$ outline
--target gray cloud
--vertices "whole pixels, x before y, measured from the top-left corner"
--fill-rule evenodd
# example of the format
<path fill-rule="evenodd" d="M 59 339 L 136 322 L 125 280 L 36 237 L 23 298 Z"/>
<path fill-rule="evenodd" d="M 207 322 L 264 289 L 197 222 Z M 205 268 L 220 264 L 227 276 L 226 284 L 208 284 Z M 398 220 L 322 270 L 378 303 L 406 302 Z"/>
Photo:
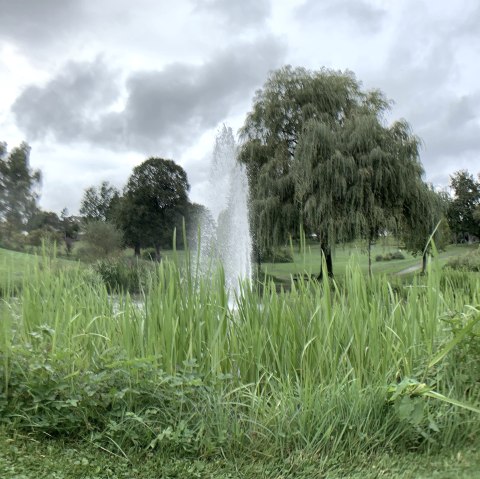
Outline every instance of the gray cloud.
<path fill-rule="evenodd" d="M 92 62 L 68 62 L 59 74 L 43 86 L 31 86 L 25 89 L 12 106 L 12 111 L 15 116 L 17 123 L 27 134 L 29 139 L 37 140 L 51 135 L 61 142 L 79 140 L 91 135 L 94 128 L 95 116 L 111 104 L 118 97 L 119 89 L 116 83 L 116 73 L 109 69 L 100 57 Z"/>
<path fill-rule="evenodd" d="M 359 30 L 365 33 L 377 33 L 381 28 L 387 12 L 383 9 L 372 5 L 365 0 L 308 0 L 299 7 L 296 12 L 297 19 L 301 21 L 314 22 L 327 22 L 336 21 L 345 22 L 354 26 Z"/>
<path fill-rule="evenodd" d="M 84 17 L 83 0 L 0 0 L 0 39 L 12 41 L 22 46 L 36 49 L 46 44 L 57 42 L 71 35 L 71 28 L 81 22 Z"/>
<path fill-rule="evenodd" d="M 175 153 L 181 147 L 191 144 L 204 130 L 216 126 L 239 104 L 249 103 L 255 89 L 262 84 L 269 70 L 279 66 L 283 57 L 284 46 L 271 36 L 253 43 L 233 45 L 228 51 L 223 51 L 201 65 L 178 63 L 171 64 L 159 71 L 140 71 L 131 74 L 126 83 L 127 97 L 125 108 L 120 112 L 108 111 L 108 107 L 117 97 L 119 90 L 114 81 L 115 73 L 109 70 L 100 59 L 90 64 L 80 63 L 69 63 L 61 73 L 42 87 L 30 86 L 17 99 L 12 108 L 18 126 L 32 138 L 52 137 L 60 142 L 85 141 L 116 149 L 127 149 L 150 152 L 159 148 Z"/>
<path fill-rule="evenodd" d="M 460 9 L 457 13 L 456 21 L 452 23 L 449 13 L 440 12 L 432 5 L 412 1 L 405 5 L 401 18 L 396 24 L 392 42 L 382 71 L 371 76 L 370 83 L 380 83 L 388 96 L 392 97 L 396 102 L 392 116 L 406 118 L 411 124 L 415 133 L 423 140 L 424 147 L 421 153 L 421 157 L 428 179 L 437 183 L 447 184 L 449 174 L 455 169 L 468 167 L 467 163 L 473 163 L 474 152 L 480 152 L 480 112 L 477 107 L 480 102 L 480 91 L 463 75 L 464 71 L 461 59 L 467 45 L 459 42 L 458 31 L 465 25 L 469 25 L 473 7 Z M 472 168 L 480 169 L 480 156 Z M 413 19 L 411 15 L 412 7 L 418 12 Z M 433 17 L 429 8 L 433 8 L 435 16 Z M 480 28 L 475 35 L 479 40 Z M 461 81 L 468 81 L 463 86 Z M 463 90 L 469 94 L 462 94 Z"/>
<path fill-rule="evenodd" d="M 451 99 L 445 99 L 444 109 L 440 111 L 432 122 L 420 129 L 420 133 L 424 139 L 426 144 L 426 152 L 431 163 L 437 166 L 443 164 L 453 164 L 452 159 L 480 151 L 480 117 L 476 109 L 480 102 L 480 91 L 474 94 Z M 480 158 L 479 156 L 477 165 L 480 166 Z"/>
<path fill-rule="evenodd" d="M 271 5 L 270 0 L 251 0 L 233 1 L 227 2 L 223 0 L 194 0 L 197 11 L 210 13 L 218 18 L 227 27 L 241 28 L 242 29 L 254 26 L 259 26 L 265 22 L 269 17 L 271 13 Z"/>

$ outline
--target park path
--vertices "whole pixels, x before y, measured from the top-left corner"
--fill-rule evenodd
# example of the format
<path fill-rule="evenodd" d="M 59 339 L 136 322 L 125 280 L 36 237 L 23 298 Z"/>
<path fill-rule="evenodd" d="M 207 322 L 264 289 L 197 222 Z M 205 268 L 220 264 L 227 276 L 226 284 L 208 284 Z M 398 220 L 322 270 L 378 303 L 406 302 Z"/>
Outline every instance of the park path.
<path fill-rule="evenodd" d="M 422 265 L 420 264 L 418 265 L 414 265 L 400 271 L 395 274 L 398 276 L 399 276 L 407 274 L 420 270 L 422 267 Z"/>

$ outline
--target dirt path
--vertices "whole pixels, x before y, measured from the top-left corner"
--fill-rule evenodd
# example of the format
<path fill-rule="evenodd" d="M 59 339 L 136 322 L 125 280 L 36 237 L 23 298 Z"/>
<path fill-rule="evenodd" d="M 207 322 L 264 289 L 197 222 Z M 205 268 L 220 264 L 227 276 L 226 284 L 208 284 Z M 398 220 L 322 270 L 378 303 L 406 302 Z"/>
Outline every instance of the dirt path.
<path fill-rule="evenodd" d="M 422 266 L 421 264 L 417 265 L 414 265 L 407 268 L 396 273 L 397 276 L 408 274 L 419 270 L 423 267 Z"/>

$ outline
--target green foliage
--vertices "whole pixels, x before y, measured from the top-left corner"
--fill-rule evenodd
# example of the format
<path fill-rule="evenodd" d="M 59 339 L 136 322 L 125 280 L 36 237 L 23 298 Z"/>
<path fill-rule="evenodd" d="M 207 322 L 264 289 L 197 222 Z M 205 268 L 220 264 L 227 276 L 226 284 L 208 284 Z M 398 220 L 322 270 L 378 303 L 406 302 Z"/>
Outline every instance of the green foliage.
<path fill-rule="evenodd" d="M 16 251 L 24 251 L 26 244 L 26 239 L 25 234 L 17 230 L 10 223 L 4 222 L 5 223 L 0 222 L 0 247 L 11 250 Z"/>
<path fill-rule="evenodd" d="M 450 227 L 459 241 L 469 241 L 471 236 L 480 237 L 480 219 L 478 215 L 478 210 L 480 207 L 480 181 L 476 181 L 472 174 L 465 170 L 460 170 L 451 176 L 451 181 L 450 185 L 454 192 L 454 198 L 450 201 L 447 214 Z"/>
<path fill-rule="evenodd" d="M 448 260 L 446 267 L 455 270 L 459 270 L 476 272 L 480 272 L 480 249 L 475 249 L 477 250 L 472 251 L 465 255 L 453 257 Z"/>
<path fill-rule="evenodd" d="M 26 231 L 30 231 L 42 229 L 52 231 L 60 231 L 62 228 L 62 222 L 56 213 L 47 211 L 37 210 L 33 215 L 28 221 L 26 225 Z"/>
<path fill-rule="evenodd" d="M 156 252 L 154 248 L 146 248 L 144 249 L 143 249 L 141 254 L 141 258 L 145 260 L 154 261 L 156 257 Z"/>
<path fill-rule="evenodd" d="M 273 248 L 261 254 L 261 261 L 265 263 L 265 262 L 272 263 L 293 263 L 293 257 L 291 249 L 283 248 Z"/>
<path fill-rule="evenodd" d="M 120 198 L 120 192 L 114 186 L 110 185 L 108 181 L 103 181 L 99 187 L 92 186 L 86 189 L 81 202 L 80 213 L 86 221 L 112 221 L 114 214 L 114 210 Z"/>
<path fill-rule="evenodd" d="M 400 226 L 400 235 L 405 245 L 406 249 L 414 255 L 423 255 L 431 253 L 432 245 L 432 239 L 436 249 L 442 251 L 447 245 L 451 243 L 451 232 L 445 217 L 448 205 L 448 200 L 446 196 L 434 191 L 432 187 L 424 184 L 418 184 L 415 194 L 405 202 L 404 207 L 407 213 L 403 215 Z"/>
<path fill-rule="evenodd" d="M 38 251 L 39 249 L 44 243 L 53 245 L 55 243 L 60 244 L 63 238 L 62 233 L 58 232 L 45 228 L 28 231 L 28 236 L 25 236 L 24 241 L 25 245 L 28 245 L 32 247 L 35 247 L 34 251 Z"/>
<path fill-rule="evenodd" d="M 140 252 L 140 247 L 154 247 L 156 251 L 156 257 L 159 259 L 162 242 L 171 240 L 175 227 L 181 229 L 182 217 L 188 204 L 188 195 L 189 185 L 185 171 L 171 160 L 152 157 L 135 168 L 127 183 L 122 197 L 115 212 L 115 221 L 123 231 L 126 243 L 135 248 L 136 253 Z"/>
<path fill-rule="evenodd" d="M 105 259 L 97 261 L 93 266 L 93 270 L 99 275 L 109 292 L 118 293 L 124 292 L 135 293 L 139 293 L 143 291 L 148 287 L 150 279 L 155 272 L 155 268 L 147 262 L 134 258 L 127 258 L 117 257 L 115 258 Z"/>
<path fill-rule="evenodd" d="M 478 353 L 477 323 L 478 309 L 467 306 L 480 303 L 478 274 L 454 272 L 455 283 L 433 264 L 431 274 L 407 287 L 390 285 L 383 277 L 366 280 L 355 266 L 348 267 L 342 286 L 326 281 L 292 282 L 291 291 L 277 293 L 273 284 L 266 283 L 261 294 L 245 285 L 230 301 L 221 270 L 202 280 L 190 271 L 191 263 L 187 258 L 184 271 L 166 260 L 155 266 L 139 305 L 126 293 L 112 297 L 97 273 L 77 267 L 64 271 L 53 269 L 47 257 L 30 271 L 17 298 L 5 297 L 0 326 L 0 416 L 10 430 L 44 433 L 54 436 L 80 436 L 121 455 L 130 449 L 164 451 L 171 455 L 248 457 L 255 455 L 278 457 L 308 455 L 356 458 L 377 450 L 458 446 L 480 434 L 480 416 L 471 410 L 479 407 L 477 370 L 470 367 L 470 355 Z M 410 385 L 426 384 L 425 394 L 412 394 Z M 395 398 L 387 385 L 406 384 Z M 457 323 L 452 326 L 438 318 L 453 318 Z M 431 416 L 437 429 L 428 425 Z M 462 280 L 464 288 L 455 287 Z"/>
<path fill-rule="evenodd" d="M 122 232 L 112 223 L 101 221 L 95 221 L 91 220 L 85 227 L 85 230 L 83 238 L 84 242 L 83 248 L 79 250 L 78 254 L 83 259 L 93 261 L 101 258 L 105 258 L 118 254 L 122 246 L 123 240 Z"/>
<path fill-rule="evenodd" d="M 32 170 L 29 165 L 30 149 L 28 143 L 22 143 L 19 147 L 15 147 L 11 152 L 7 154 L 6 144 L 0 144 L 0 219 L 10 225 L 11 228 L 17 231 L 21 231 L 26 223 L 36 210 L 36 203 L 38 196 L 36 189 L 40 183 L 41 178 L 41 174 L 39 170 Z"/>
<path fill-rule="evenodd" d="M 418 156 L 419 139 L 411 133 L 409 125 L 403 120 L 386 127 L 383 118 L 390 104 L 380 91 L 364 92 L 352 73 L 324 69 L 314 72 L 299 68 L 286 67 L 272 73 L 262 89 L 256 93 L 252 112 L 248 116 L 241 133 L 243 141 L 240 157 L 248 169 L 252 202 L 252 228 L 260 250 L 285 242 L 289 234 L 296 236 L 297 230 L 302 227 L 317 234 L 326 257 L 329 274 L 333 273 L 331 262 L 333 248 L 337 242 L 345 242 L 357 237 L 367 238 L 370 244 L 384 229 L 394 229 L 397 216 L 410 214 L 404 205 L 408 201 L 421 201 L 415 194 L 422 184 L 422 168 Z"/>
<path fill-rule="evenodd" d="M 394 252 L 390 252 L 386 254 L 382 255 L 377 255 L 376 254 L 375 259 L 377 262 L 382 261 L 401 260 L 405 259 L 405 255 L 400 251 L 396 251 Z"/>

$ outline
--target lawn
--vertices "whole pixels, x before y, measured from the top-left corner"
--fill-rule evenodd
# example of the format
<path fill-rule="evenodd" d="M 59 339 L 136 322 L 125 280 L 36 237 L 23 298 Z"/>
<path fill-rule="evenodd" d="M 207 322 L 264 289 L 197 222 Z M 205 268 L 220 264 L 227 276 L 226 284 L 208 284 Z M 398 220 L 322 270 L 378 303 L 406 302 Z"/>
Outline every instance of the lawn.
<path fill-rule="evenodd" d="M 3 291 L 13 287 L 17 287 L 21 284 L 25 274 L 28 269 L 32 269 L 37 264 L 42 253 L 38 255 L 8 250 L 0 248 L 0 297 Z M 70 267 L 75 264 L 76 261 L 72 258 L 72 260 L 68 260 L 63 258 L 55 258 L 53 262 L 57 267 Z"/>
<path fill-rule="evenodd" d="M 285 479 L 289 478 L 330 479 L 478 479 L 480 467 L 480 451 L 472 448 L 454 449 L 446 455 L 407 453 L 401 455 L 384 453 L 366 457 L 354 463 L 329 462 L 314 456 L 291 456 L 280 460 L 272 458 L 250 457 L 231 459 L 219 458 L 208 460 L 168 456 L 157 453 L 148 455 L 130 454 L 126 457 L 110 454 L 86 441 L 39 440 L 33 437 L 7 434 L 0 429 L 0 477 L 6 479 L 174 479 L 206 478 L 215 479 Z"/>
<path fill-rule="evenodd" d="M 310 275 L 318 275 L 320 267 L 321 255 L 318 243 L 309 243 L 304 253 L 299 252 L 298 248 L 293 248 L 293 263 L 262 263 L 262 271 L 276 278 L 281 282 L 286 283 L 290 282 L 292 276 L 305 274 Z M 398 251 L 398 245 L 379 242 L 372 248 L 371 256 L 372 260 L 372 273 L 376 275 L 380 274 L 395 275 L 412 267 L 421 268 L 421 257 L 415 257 L 402 249 L 405 260 L 375 261 L 376 256 Z M 346 265 L 354 258 L 364 274 L 368 274 L 368 257 L 364 245 L 358 244 L 349 244 L 344 246 L 340 245 L 334 250 L 333 265 L 335 276 L 342 277 L 345 273 Z M 443 266 L 450 257 L 463 255 L 478 247 L 478 245 L 449 245 L 445 251 L 439 252 L 438 257 L 439 264 Z"/>

